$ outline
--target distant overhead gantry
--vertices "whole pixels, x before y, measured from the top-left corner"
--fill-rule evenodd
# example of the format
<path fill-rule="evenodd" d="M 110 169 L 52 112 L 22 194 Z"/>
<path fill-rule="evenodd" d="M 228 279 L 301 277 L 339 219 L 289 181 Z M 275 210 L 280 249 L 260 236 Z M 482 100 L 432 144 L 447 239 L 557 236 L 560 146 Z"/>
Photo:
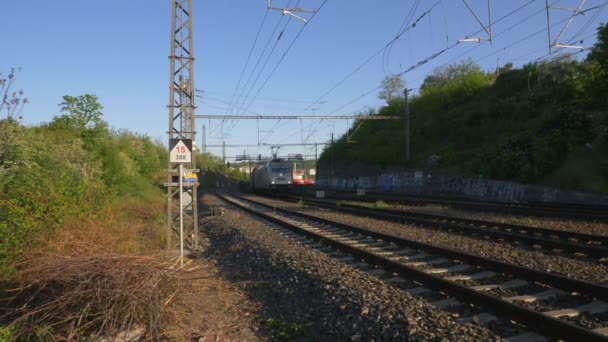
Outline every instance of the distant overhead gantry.
<path fill-rule="evenodd" d="M 359 115 L 324 115 L 326 116 L 320 115 L 196 115 L 196 119 L 233 120 L 240 120 L 238 119 L 247 120 L 401 120 L 404 118 L 400 116 L 381 116 Z"/>
<path fill-rule="evenodd" d="M 216 144 L 204 145 L 204 147 L 211 148 L 218 148 L 222 147 L 229 148 L 245 148 L 268 147 L 276 147 L 274 146 L 283 147 L 297 147 L 306 146 L 310 147 L 319 146 L 330 145 L 326 142 L 322 142 L 320 143 L 306 143 L 302 144 L 298 143 L 285 143 L 279 144 L 275 143 L 275 144 L 270 143 L 252 144 Z"/>

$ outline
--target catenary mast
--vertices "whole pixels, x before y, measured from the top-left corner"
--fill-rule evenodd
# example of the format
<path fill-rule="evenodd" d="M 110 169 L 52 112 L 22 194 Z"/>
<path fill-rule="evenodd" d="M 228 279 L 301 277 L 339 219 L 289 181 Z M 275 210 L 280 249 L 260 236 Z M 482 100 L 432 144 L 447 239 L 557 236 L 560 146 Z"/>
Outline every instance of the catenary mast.
<path fill-rule="evenodd" d="M 175 138 L 192 139 L 193 145 L 192 162 L 183 166 L 190 169 L 196 169 L 196 154 L 197 150 L 195 146 L 196 139 L 195 128 L 194 63 L 192 18 L 192 0 L 172 0 L 172 7 L 170 65 L 169 98 L 169 139 Z M 169 162 L 168 168 L 167 197 L 168 195 L 167 212 L 168 223 L 167 232 L 167 249 L 175 249 L 179 241 L 179 196 L 180 188 L 174 185 L 182 175 L 178 174 L 178 164 Z M 184 228 L 185 246 L 190 249 L 198 248 L 197 184 L 184 189 L 183 195 L 186 199 L 184 203 Z"/>

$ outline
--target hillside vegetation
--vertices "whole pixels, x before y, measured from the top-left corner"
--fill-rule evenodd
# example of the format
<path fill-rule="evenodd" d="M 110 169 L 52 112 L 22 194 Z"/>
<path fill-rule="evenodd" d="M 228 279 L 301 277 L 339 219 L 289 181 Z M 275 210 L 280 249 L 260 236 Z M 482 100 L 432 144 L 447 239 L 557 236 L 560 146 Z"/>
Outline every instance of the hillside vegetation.
<path fill-rule="evenodd" d="M 530 63 L 516 70 L 510 64 L 493 72 L 485 72 L 470 60 L 440 67 L 427 77 L 417 95 L 410 98 L 412 157 L 410 162 L 405 161 L 405 138 L 403 121 L 366 121 L 356 131 L 357 121 L 349 131 L 350 138 L 358 143 L 347 143 L 346 135 L 324 150 L 321 159 L 324 165 L 339 162 L 352 165 L 371 162 L 382 168 L 404 167 L 443 170 L 467 175 L 557 186 L 568 189 L 608 193 L 608 143 L 606 137 L 608 95 L 608 27 L 604 25 L 598 28 L 598 41 L 584 60 L 578 61 L 567 55 L 561 55 L 551 60 Z M 374 115 L 404 116 L 404 98 L 397 98 L 376 112 L 368 113 Z"/>
<path fill-rule="evenodd" d="M 158 312 L 163 299 L 158 293 L 160 287 L 175 283 L 168 280 L 161 260 L 148 257 L 164 246 L 166 201 L 162 184 L 166 179 L 167 152 L 165 147 L 145 136 L 124 130 L 111 130 L 102 119 L 101 106 L 93 94 L 75 97 L 65 96 L 61 105 L 61 115 L 54 117 L 49 123 L 28 127 L 16 120 L 17 111 L 5 111 L 6 117 L 0 121 L 0 340 L 55 340 L 84 339 L 95 334 L 111 336 L 135 324 L 145 324 L 147 329 L 158 323 Z"/>
<path fill-rule="evenodd" d="M 127 131 L 113 131 L 101 118 L 101 107 L 93 94 L 77 97 L 65 96 L 62 105 L 62 115 L 56 117 L 49 123 L 28 128 L 12 118 L 0 121 L 0 275 L 10 275 L 14 270 L 14 262 L 21 254 L 30 250 L 68 226 L 79 227 L 84 233 L 93 228 L 81 223 L 86 221 L 102 222 L 110 220 L 114 215 L 147 215 L 162 223 L 163 194 L 160 185 L 166 176 L 162 171 L 166 166 L 166 151 L 164 147 L 144 136 Z"/>

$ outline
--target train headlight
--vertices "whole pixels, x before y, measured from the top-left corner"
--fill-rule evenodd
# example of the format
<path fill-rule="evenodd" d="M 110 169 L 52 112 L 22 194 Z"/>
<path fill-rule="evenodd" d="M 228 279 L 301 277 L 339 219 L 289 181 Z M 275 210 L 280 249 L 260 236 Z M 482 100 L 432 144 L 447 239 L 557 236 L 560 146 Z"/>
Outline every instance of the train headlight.
<path fill-rule="evenodd" d="M 271 184 L 275 184 L 275 181 L 272 181 Z"/>
<path fill-rule="evenodd" d="M 291 181 L 286 182 L 289 184 L 291 184 Z"/>

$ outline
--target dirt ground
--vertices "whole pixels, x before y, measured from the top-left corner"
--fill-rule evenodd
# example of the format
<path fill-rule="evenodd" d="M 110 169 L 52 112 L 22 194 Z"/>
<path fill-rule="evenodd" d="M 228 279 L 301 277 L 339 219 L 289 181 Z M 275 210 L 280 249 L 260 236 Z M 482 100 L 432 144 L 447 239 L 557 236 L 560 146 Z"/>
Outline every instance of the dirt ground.
<path fill-rule="evenodd" d="M 255 318 L 259 305 L 249 300 L 242 289 L 248 284 L 231 282 L 223 279 L 213 261 L 201 257 L 197 257 L 190 261 L 184 268 L 180 279 L 179 288 L 174 297 L 170 298 L 170 304 L 177 323 L 173 331 L 169 330 L 168 337 L 172 340 L 181 340 L 185 338 L 189 340 L 207 341 L 250 341 L 265 340 L 257 335 L 259 331 L 257 322 Z"/>

